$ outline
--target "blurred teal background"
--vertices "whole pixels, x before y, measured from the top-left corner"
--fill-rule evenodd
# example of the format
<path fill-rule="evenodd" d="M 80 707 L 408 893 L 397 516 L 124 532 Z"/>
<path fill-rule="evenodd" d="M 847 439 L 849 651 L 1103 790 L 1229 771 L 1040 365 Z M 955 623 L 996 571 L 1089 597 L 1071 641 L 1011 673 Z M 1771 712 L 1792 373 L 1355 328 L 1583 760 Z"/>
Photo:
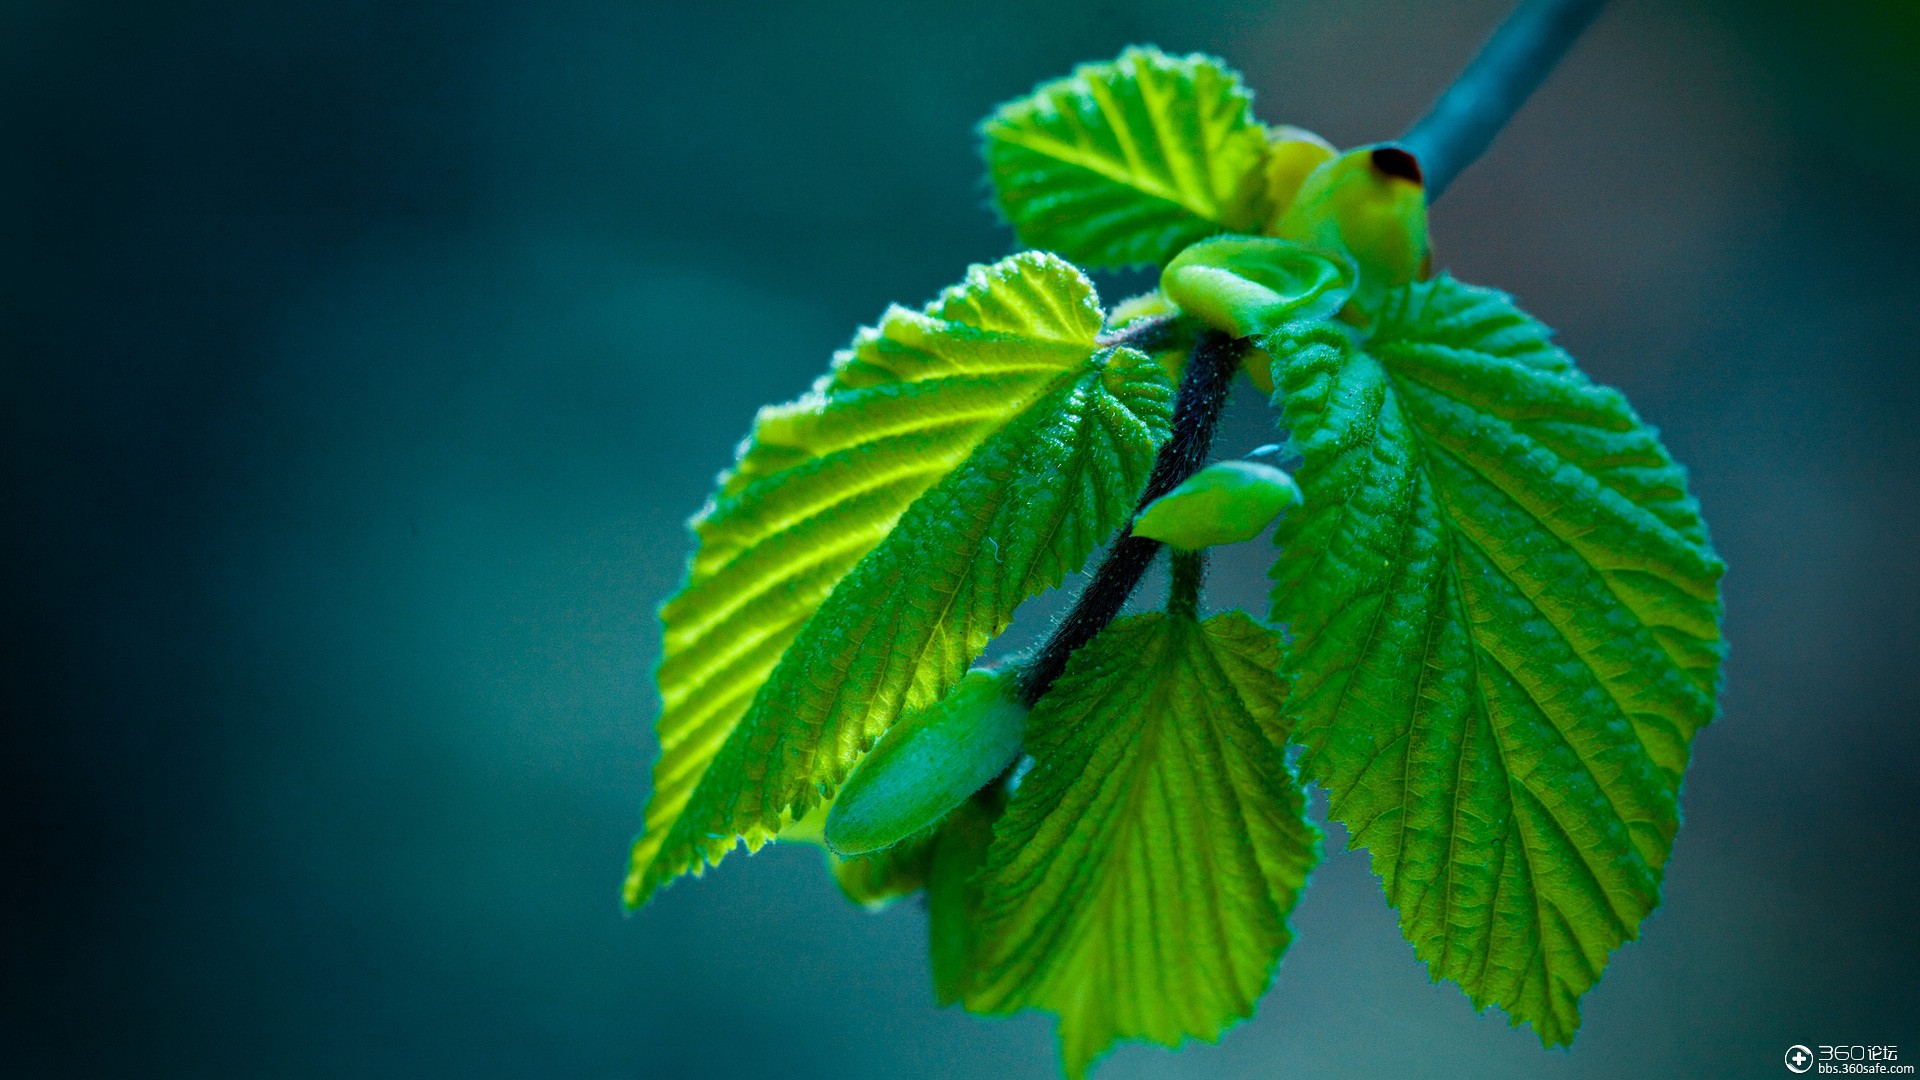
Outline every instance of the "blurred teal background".
<path fill-rule="evenodd" d="M 616 894 L 652 757 L 654 606 L 676 585 L 688 546 L 683 527 L 760 403 L 793 397 L 887 301 L 918 303 L 1013 242 L 986 210 L 971 125 L 997 102 L 1131 41 L 1218 52 L 1247 71 L 1262 113 L 1352 144 L 1398 133 L 1467 59 L 1505 4 L 1117 0 L 699 5 L 573 0 L 406 4 L 0 2 L 0 468 L 4 477 L 4 971 L 0 1072 L 10 1077 L 1036 1077 L 1055 1068 L 1047 1020 L 984 1021 L 932 1007 L 917 905 L 866 915 L 841 901 L 810 848 L 739 858 L 626 918 Z M 1688 464 L 1725 558 L 1730 658 L 1722 719 L 1699 738 L 1664 906 L 1589 997 L 1575 1049 L 1553 1053 L 1424 977 L 1359 855 L 1332 855 L 1296 915 L 1298 938 L 1258 1016 L 1213 1048 L 1121 1050 L 1099 1077 L 1771 1077 L 1789 1043 L 1890 1043 L 1920 1061 L 1920 1011 L 1916 383 L 1920 369 L 1920 5 L 1624 1 L 1608 12 L 1544 91 L 1436 210 L 1438 258 L 1462 277 L 1512 289 L 1601 380 L 1622 386 Z M 1263 545 L 1226 559 L 1214 600 L 1260 603 Z M 1249 397 L 1230 416 L 1224 452 L 1269 440 L 1271 423 Z"/>

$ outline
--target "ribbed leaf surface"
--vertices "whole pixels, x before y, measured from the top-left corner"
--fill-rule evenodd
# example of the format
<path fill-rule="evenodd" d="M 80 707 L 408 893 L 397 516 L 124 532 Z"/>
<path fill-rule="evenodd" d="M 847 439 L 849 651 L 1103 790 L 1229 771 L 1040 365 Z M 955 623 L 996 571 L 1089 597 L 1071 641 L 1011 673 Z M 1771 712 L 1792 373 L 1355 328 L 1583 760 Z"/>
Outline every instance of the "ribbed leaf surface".
<path fill-rule="evenodd" d="M 935 701 L 1006 624 L 1019 601 L 1059 583 L 1125 516 L 1166 433 L 1172 390 L 1164 368 L 1136 352 L 1098 347 L 1101 313 L 1085 277 L 1055 257 L 1029 253 L 975 271 L 922 314 L 896 309 L 837 359 L 834 370 L 807 400 L 763 414 L 738 466 L 696 526 L 702 541 L 687 588 L 665 608 L 667 655 L 661 667 L 663 752 L 645 833 L 636 846 L 627 899 L 636 904 L 673 876 L 716 861 L 742 837 L 754 848 L 819 801 L 900 713 Z"/>
<path fill-rule="evenodd" d="M 1267 340 L 1305 495 L 1279 528 L 1273 615 L 1291 628 L 1289 704 L 1306 776 L 1328 787 L 1331 811 L 1369 851 L 1406 935 L 1435 976 L 1460 983 L 1478 1008 L 1496 1003 L 1550 1044 L 1570 1042 L 1578 1023 L 1577 1001 L 1658 902 L 1658 886 L 1679 820 L 1677 798 L 1693 733 L 1712 718 L 1721 654 L 1717 582 L 1722 572 L 1681 470 L 1618 392 L 1591 384 L 1541 327 L 1501 294 L 1444 278 L 1394 291 L 1363 348 L 1333 326 Z"/>
<path fill-rule="evenodd" d="M 1115 62 L 1083 65 L 1069 77 L 1042 85 L 1029 96 L 1004 105 L 983 123 L 984 152 L 999 207 L 1025 245 L 1051 250 L 1095 269 L 1165 262 L 1187 244 L 1222 230 L 1251 230 L 1261 217 L 1262 180 L 1258 172 L 1266 149 L 1266 130 L 1252 117 L 1251 98 L 1236 74 L 1208 56 L 1170 57 L 1152 48 L 1129 48 Z"/>
<path fill-rule="evenodd" d="M 1065 1071 L 1076 1078 L 1118 1038 L 1142 1038 L 1173 1047 L 1186 1037 L 1213 1041 L 1230 1023 L 1250 1015 L 1290 938 L 1287 918 L 1318 854 L 1318 832 L 1303 819 L 1303 796 L 1284 760 L 1278 637 L 1237 611 L 1199 623 L 1185 615 L 1147 614 L 1116 622 L 1075 655 L 1065 674 L 1030 715 L 1027 748 L 1036 761 L 997 826 L 982 881 L 982 918 L 968 990 L 968 1007 L 993 1013 L 1035 1007 L 1057 1012 Z"/>

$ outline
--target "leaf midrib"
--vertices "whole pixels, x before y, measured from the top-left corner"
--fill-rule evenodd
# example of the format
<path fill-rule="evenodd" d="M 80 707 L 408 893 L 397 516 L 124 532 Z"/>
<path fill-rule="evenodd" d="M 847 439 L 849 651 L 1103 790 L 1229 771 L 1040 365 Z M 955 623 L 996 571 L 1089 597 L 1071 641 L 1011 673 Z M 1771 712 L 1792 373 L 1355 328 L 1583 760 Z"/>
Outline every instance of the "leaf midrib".
<path fill-rule="evenodd" d="M 1492 722 L 1494 708 L 1484 689 L 1484 677 L 1481 673 L 1482 654 L 1496 663 L 1500 663 L 1482 644 L 1477 624 L 1467 617 L 1465 586 L 1460 576 L 1458 556 L 1452 546 L 1464 542 L 1479 551 L 1483 560 L 1543 617 L 1606 693 L 1633 733 L 1642 756 L 1651 762 L 1652 757 L 1632 717 L 1612 685 L 1595 668 L 1583 650 L 1567 635 L 1566 628 L 1540 607 L 1534 596 L 1519 582 L 1513 579 L 1470 533 L 1460 526 L 1424 462 L 1432 452 L 1448 453 L 1456 462 L 1461 459 L 1432 440 L 1417 422 L 1409 422 L 1408 429 L 1418 446 L 1419 456 L 1414 464 L 1422 482 L 1432 487 L 1434 504 L 1447 538 L 1448 551 L 1443 572 L 1454 597 L 1455 612 L 1468 636 L 1473 663 L 1474 703 L 1486 718 L 1490 735 L 1501 761 L 1502 774 L 1510 790 L 1516 779 L 1507 761 L 1507 749 L 1500 727 Z M 1642 858 L 1629 821 L 1623 812 L 1612 786 L 1602 781 L 1593 764 L 1560 723 L 1560 717 L 1535 695 L 1533 688 L 1501 664 L 1509 679 L 1521 689 L 1606 799 L 1608 807 L 1626 835 L 1628 848 L 1636 858 Z M 1602 883 L 1599 872 L 1584 847 L 1573 840 L 1565 824 L 1545 802 L 1541 802 L 1542 809 L 1567 840 L 1569 846 L 1580 853 L 1582 863 L 1597 890 L 1607 901 L 1610 912 L 1623 926 L 1631 927 L 1635 921 L 1617 909 L 1612 891 Z M 1530 883 L 1535 880 L 1531 851 L 1526 853 Z M 1467 462 L 1462 463 L 1495 486 L 1500 486 Z M 1514 813 L 1512 793 L 1509 789 L 1509 812 Z M 1382 365 L 1390 381 L 1394 379 L 1393 373 Z M 1540 890 L 1533 884 L 1537 907 Z M 1390 387 L 1397 404 L 1398 389 Z"/>
<path fill-rule="evenodd" d="M 996 136 L 1009 143 L 1092 173 L 1215 223 L 1213 207 L 1190 203 L 1182 192 L 1170 187 L 1148 174 L 1132 173 L 1091 147 L 1081 147 L 1046 134 L 1031 133 L 1024 129 L 1014 128 L 1011 135 L 1005 128 L 995 132 Z"/>

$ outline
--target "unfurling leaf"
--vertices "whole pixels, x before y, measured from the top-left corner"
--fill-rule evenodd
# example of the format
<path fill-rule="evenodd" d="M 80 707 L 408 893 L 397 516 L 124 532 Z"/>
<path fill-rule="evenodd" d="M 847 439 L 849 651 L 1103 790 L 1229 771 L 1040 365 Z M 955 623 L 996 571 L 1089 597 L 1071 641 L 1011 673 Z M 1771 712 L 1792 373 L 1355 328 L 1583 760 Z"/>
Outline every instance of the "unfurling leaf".
<path fill-rule="evenodd" d="M 1679 819 L 1677 799 L 1693 733 L 1712 718 L 1722 651 L 1717 583 L 1722 571 L 1681 470 L 1618 392 L 1591 384 L 1507 296 L 1444 278 L 1388 292 L 1363 345 L 1332 324 L 1268 340 L 1306 500 L 1279 528 L 1273 614 L 1293 635 L 1285 671 L 1295 679 L 1288 705 L 1306 776 L 1328 787 L 1331 811 L 1368 850 L 1405 933 L 1434 976 L 1460 983 L 1478 1008 L 1495 1003 L 1549 1044 L 1570 1042 L 1578 1023 L 1577 1001 L 1652 909 Z"/>
<path fill-rule="evenodd" d="M 1354 290 L 1355 272 L 1345 255 L 1323 253 L 1291 241 L 1264 237 L 1222 236 L 1191 245 L 1170 262 L 1161 275 L 1161 292 L 1184 312 L 1236 338 L 1263 335 L 1291 322 L 1329 318 L 1340 310 Z"/>
<path fill-rule="evenodd" d="M 1027 750 L 1036 760 L 998 824 L 982 878 L 981 917 L 965 988 L 970 1009 L 1001 1013 L 1031 1006 L 1056 1012 L 1065 1070 L 1076 1078 L 1118 1038 L 1141 1038 L 1171 1046 L 1186 1038 L 1214 1040 L 1233 1022 L 1250 1015 L 1290 938 L 1287 917 L 1318 854 L 1318 832 L 1303 819 L 1303 796 L 1284 760 L 1278 636 L 1236 611 L 1199 622 L 1180 614 L 1147 614 L 1116 622 L 1075 655 L 1065 673 L 1029 716 Z"/>
<path fill-rule="evenodd" d="M 1133 525 L 1133 534 L 1159 540 L 1178 548 L 1190 550 L 1250 540 L 1272 523 L 1285 508 L 1299 500 L 1299 489 L 1284 471 L 1262 463 L 1245 461 L 1230 461 L 1211 464 L 1144 508 Z"/>
<path fill-rule="evenodd" d="M 825 822 L 824 837 L 830 849 L 843 856 L 863 854 L 888 847 L 930 827 L 1007 768 L 1019 754 L 1027 709 L 1019 700 L 1013 670 L 970 671 L 935 704 L 903 718 L 883 735 L 840 789 Z"/>
<path fill-rule="evenodd" d="M 1260 225 L 1265 204 L 1261 167 L 1268 134 L 1252 116 L 1251 97 L 1236 74 L 1208 56 L 1175 58 L 1150 48 L 1129 48 L 1115 62 L 1083 65 L 1069 77 L 1042 85 L 1029 96 L 1004 105 L 983 123 L 984 152 L 997 203 L 1023 244 L 1052 251 L 1094 269 L 1163 263 L 1190 242 L 1220 231 L 1247 231 Z"/>
<path fill-rule="evenodd" d="M 762 415 L 742 460 L 696 528 L 703 539 L 686 590 L 665 608 L 668 654 L 661 667 L 663 756 L 626 896 L 637 905 L 667 880 L 716 861 L 740 839 L 756 848 L 832 792 L 869 745 L 902 713 L 932 705 L 961 676 L 1022 600 L 1056 585 L 1125 519 L 1168 428 L 1172 388 L 1164 367 L 1138 352 L 1099 346 L 1102 314 L 1085 276 L 1053 256 L 1028 252 L 981 268 L 921 313 L 896 308 L 836 359 L 832 373 L 806 400 Z"/>

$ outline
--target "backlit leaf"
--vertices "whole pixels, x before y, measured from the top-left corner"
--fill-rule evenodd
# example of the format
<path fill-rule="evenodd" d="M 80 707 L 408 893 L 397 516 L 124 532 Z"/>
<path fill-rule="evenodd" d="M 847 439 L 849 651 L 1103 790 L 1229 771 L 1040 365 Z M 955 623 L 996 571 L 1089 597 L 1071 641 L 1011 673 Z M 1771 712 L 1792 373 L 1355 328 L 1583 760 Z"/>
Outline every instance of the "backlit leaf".
<path fill-rule="evenodd" d="M 716 861 L 741 838 L 756 848 L 833 791 L 863 752 L 903 711 L 930 706 L 959 678 L 1022 600 L 1057 584 L 1124 520 L 1168 427 L 1172 387 L 1163 366 L 1132 350 L 1100 348 L 1101 312 L 1085 277 L 1057 258 L 1029 252 L 980 269 L 921 314 L 896 308 L 836 359 L 834 371 L 807 400 L 763 415 L 739 466 L 704 519 L 690 584 L 666 609 L 668 655 L 661 668 L 663 758 L 626 896 L 639 904 L 662 882 Z"/>
<path fill-rule="evenodd" d="M 1151 48 L 1129 48 L 1115 62 L 1083 65 L 1067 78 L 1041 85 L 1029 96 L 1005 104 L 983 123 L 984 152 L 999 207 L 1025 245 L 1051 250 L 1093 269 L 1163 263 L 1190 242 L 1224 230 L 1249 231 L 1260 225 L 1265 201 L 1261 167 L 1268 133 L 1252 116 L 1251 97 L 1236 74 L 1212 58 L 1196 55 L 1176 59 Z"/>
<path fill-rule="evenodd" d="M 1117 621 L 1082 650 L 1029 717 L 1027 748 L 1035 760 L 998 825 L 982 879 L 981 922 L 967 993 L 969 1008 L 994 1013 L 1033 1007 L 1056 1012 L 1065 1071 L 1076 1078 L 1117 1039 L 1142 1038 L 1173 1047 L 1186 1037 L 1213 1041 L 1232 1023 L 1251 1014 L 1291 936 L 1286 921 L 1318 851 L 1318 832 L 1303 819 L 1303 796 L 1284 760 L 1278 636 L 1237 611 L 1199 622 L 1184 614 L 1148 614 Z"/>

